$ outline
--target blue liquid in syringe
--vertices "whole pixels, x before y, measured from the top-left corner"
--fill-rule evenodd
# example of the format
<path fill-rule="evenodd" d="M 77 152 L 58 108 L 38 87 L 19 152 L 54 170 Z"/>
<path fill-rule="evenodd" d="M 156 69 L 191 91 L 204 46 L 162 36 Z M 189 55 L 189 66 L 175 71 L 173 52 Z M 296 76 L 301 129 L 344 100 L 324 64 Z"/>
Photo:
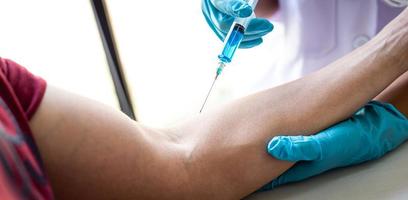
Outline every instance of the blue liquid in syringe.
<path fill-rule="evenodd" d="M 241 25 L 236 23 L 235 23 L 234 27 L 227 37 L 226 36 L 226 40 L 224 48 L 222 52 L 218 57 L 222 62 L 226 63 L 230 63 L 235 52 L 238 48 L 244 36 L 245 27 Z"/>
<path fill-rule="evenodd" d="M 201 113 L 216 81 L 218 77 L 222 72 L 223 68 L 224 68 L 226 63 L 230 63 L 235 52 L 238 48 L 240 44 L 243 39 L 245 30 L 245 27 L 238 23 L 234 22 L 233 27 L 228 34 L 225 39 L 224 46 L 224 48 L 222 52 L 218 57 L 221 61 L 219 66 L 217 69 L 215 78 L 209 91 L 200 110 L 200 114 Z"/>

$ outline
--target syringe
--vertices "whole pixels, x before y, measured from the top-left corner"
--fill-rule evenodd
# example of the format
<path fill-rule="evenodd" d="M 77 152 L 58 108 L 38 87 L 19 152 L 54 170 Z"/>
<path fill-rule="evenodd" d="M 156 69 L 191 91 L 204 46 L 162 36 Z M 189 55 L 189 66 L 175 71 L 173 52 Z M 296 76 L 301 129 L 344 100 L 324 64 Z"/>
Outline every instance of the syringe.
<path fill-rule="evenodd" d="M 205 105 L 214 85 L 220 74 L 222 73 L 223 69 L 226 65 L 226 64 L 231 62 L 236 50 L 237 50 L 244 37 L 244 34 L 247 27 L 251 19 L 255 18 L 255 14 L 256 13 L 252 12 L 252 15 L 246 18 L 236 18 L 231 26 L 229 32 L 224 40 L 224 47 L 220 55 L 218 55 L 219 63 L 219 67 L 217 68 L 216 75 L 208 93 L 200 110 L 200 114 L 201 113 Z M 247 2 L 252 8 L 254 10 L 258 2 L 258 0 L 246 0 Z"/>

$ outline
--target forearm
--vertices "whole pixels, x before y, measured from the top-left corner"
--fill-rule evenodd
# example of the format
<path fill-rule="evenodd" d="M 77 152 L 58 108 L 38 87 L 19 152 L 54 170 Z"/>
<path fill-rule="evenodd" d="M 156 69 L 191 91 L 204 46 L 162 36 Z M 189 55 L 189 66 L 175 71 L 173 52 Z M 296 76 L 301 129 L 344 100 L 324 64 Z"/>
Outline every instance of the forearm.
<path fill-rule="evenodd" d="M 379 101 L 391 103 L 393 105 L 401 112 L 407 117 L 408 117 L 408 72 L 404 74 L 395 81 L 385 90 L 379 95 L 375 98 L 375 99 Z"/>
<path fill-rule="evenodd" d="M 264 91 L 236 101 L 210 113 L 201 116 L 177 130 L 186 134 L 179 138 L 186 143 L 192 143 L 193 148 L 189 157 L 188 168 L 198 193 L 205 191 L 208 198 L 239 198 L 255 190 L 263 184 L 275 178 L 292 165 L 291 164 L 270 158 L 265 151 L 265 143 L 273 136 L 283 134 L 287 135 L 310 134 L 318 131 L 348 117 L 367 102 L 375 97 L 394 80 L 407 70 L 405 53 L 407 48 L 406 26 L 402 26 L 405 32 L 400 32 L 391 28 L 392 34 L 381 34 L 368 44 L 320 71 L 309 76 L 282 86 Z"/>

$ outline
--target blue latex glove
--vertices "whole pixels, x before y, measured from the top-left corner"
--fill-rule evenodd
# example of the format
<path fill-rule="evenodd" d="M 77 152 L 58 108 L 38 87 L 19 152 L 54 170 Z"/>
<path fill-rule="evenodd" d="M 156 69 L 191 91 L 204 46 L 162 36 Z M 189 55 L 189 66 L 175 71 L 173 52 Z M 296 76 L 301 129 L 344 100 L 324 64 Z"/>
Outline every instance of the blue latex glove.
<path fill-rule="evenodd" d="M 283 174 L 260 189 L 261 191 L 268 190 L 283 184 L 300 181 L 335 168 L 353 165 L 379 158 L 388 152 L 396 148 L 408 138 L 408 122 L 407 118 L 391 105 L 378 102 L 371 102 L 363 107 L 350 118 L 312 136 L 278 136 L 273 138 L 268 144 L 267 149 L 268 153 L 278 159 L 294 162 L 299 162 Z"/>
<path fill-rule="evenodd" d="M 244 0 L 202 0 L 202 10 L 206 20 L 210 27 L 223 42 L 233 22 L 235 17 L 242 17 L 240 18 L 248 17 L 252 14 L 252 10 L 251 6 L 247 4 Z M 262 37 L 273 30 L 273 26 L 267 19 L 253 18 L 250 22 L 245 32 L 244 38 L 241 44 L 240 43 L 240 48 L 250 48 L 258 45 L 262 43 Z"/>

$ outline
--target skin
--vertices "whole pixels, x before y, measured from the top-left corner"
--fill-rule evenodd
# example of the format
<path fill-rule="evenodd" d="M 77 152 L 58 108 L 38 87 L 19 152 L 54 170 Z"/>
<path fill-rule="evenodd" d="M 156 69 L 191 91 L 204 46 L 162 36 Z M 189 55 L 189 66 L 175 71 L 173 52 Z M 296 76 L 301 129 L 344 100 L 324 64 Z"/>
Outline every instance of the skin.
<path fill-rule="evenodd" d="M 408 103 L 404 103 L 408 101 L 408 93 L 402 91 L 408 91 L 408 73 L 406 73 L 393 83 L 385 90 L 379 95 L 374 99 L 376 100 L 390 103 L 396 106 L 400 111 L 404 113 L 408 113 Z M 257 16 L 263 18 L 269 18 L 273 16 L 279 9 L 279 0 L 259 0 L 255 11 Z"/>
<path fill-rule="evenodd" d="M 257 5 L 255 9 L 256 16 L 263 18 L 269 18 L 278 11 L 279 7 L 279 1 L 277 0 L 259 0 Z"/>
<path fill-rule="evenodd" d="M 404 103 L 408 101 L 408 93 L 402 91 L 408 91 L 408 73 L 406 73 L 393 83 L 385 90 L 379 95 L 374 99 L 376 100 L 390 103 L 396 106 L 400 111 L 404 113 L 408 113 L 408 103 Z M 269 18 L 273 16 L 279 9 L 279 0 L 259 0 L 255 11 L 257 16 L 264 18 Z"/>
<path fill-rule="evenodd" d="M 384 102 L 388 102 L 394 105 L 397 109 L 403 113 L 405 113 L 405 116 L 408 117 L 408 73 L 405 73 L 395 81 L 385 90 L 379 95 L 374 99 L 380 101 Z"/>
<path fill-rule="evenodd" d="M 273 137 L 283 133 L 287 135 L 312 134 L 348 117 L 359 108 L 382 92 L 389 85 L 408 70 L 406 51 L 408 47 L 408 9 L 392 22 L 377 36 L 365 45 L 319 71 L 287 84 L 260 92 L 237 100 L 167 129 L 158 129 L 150 128 L 129 119 L 122 113 L 91 100 L 49 86 L 42 102 L 30 124 L 57 199 L 238 199 L 244 197 L 282 173 L 294 164 L 277 160 L 268 155 L 265 150 L 266 142 Z"/>

